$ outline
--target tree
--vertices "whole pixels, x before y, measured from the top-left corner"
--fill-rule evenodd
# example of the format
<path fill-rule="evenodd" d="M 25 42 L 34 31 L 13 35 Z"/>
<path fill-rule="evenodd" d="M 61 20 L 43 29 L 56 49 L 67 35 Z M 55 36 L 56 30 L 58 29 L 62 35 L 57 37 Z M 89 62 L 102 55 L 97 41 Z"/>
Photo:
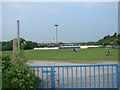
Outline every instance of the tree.
<path fill-rule="evenodd" d="M 103 37 L 104 38 L 99 40 L 96 42 L 105 46 L 106 45 L 120 45 L 120 34 L 117 35 L 117 33 L 115 33 L 111 36 L 108 36 L 110 35 Z"/>
<path fill-rule="evenodd" d="M 26 39 L 20 38 L 20 49 L 23 50 L 32 49 L 36 47 L 38 47 L 38 43 L 36 42 L 28 41 L 24 40 Z M 12 40 L 5 42 L 4 40 L 2 43 L 2 51 L 8 51 L 13 49 L 13 40 Z"/>
<path fill-rule="evenodd" d="M 3 42 L 2 43 L 2 50 L 4 51 L 9 50 L 7 51 L 12 50 L 12 39 L 11 41 Z"/>
<path fill-rule="evenodd" d="M 14 62 L 8 57 L 10 56 L 3 56 L 2 59 L 2 90 L 8 90 L 6 89 L 14 90 L 12 89 L 21 90 L 36 90 L 36 88 L 38 84 L 38 79 L 41 79 L 34 74 L 36 73 L 32 73 L 32 70 L 28 68 L 27 67 L 23 62 L 17 63 L 19 62 Z"/>
<path fill-rule="evenodd" d="M 113 37 L 116 37 L 117 35 L 117 33 L 114 33 Z"/>

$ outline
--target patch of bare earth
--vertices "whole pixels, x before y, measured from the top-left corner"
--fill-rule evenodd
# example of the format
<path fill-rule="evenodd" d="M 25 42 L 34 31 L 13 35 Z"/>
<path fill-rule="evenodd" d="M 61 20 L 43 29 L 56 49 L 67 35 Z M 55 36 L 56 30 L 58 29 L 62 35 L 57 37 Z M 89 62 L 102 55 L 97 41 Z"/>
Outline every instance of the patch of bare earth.
<path fill-rule="evenodd" d="M 50 60 L 52 61 L 48 60 L 50 61 L 46 60 L 28 60 L 27 64 L 30 65 L 32 65 L 39 66 L 37 65 L 42 66 L 50 66 L 63 65 L 61 66 L 66 65 L 76 65 L 89 64 L 116 64 L 119 62 L 117 61 L 101 61 L 95 62 L 91 61 L 90 63 L 85 63 L 83 62 L 79 63 L 65 62 L 57 60 Z"/>

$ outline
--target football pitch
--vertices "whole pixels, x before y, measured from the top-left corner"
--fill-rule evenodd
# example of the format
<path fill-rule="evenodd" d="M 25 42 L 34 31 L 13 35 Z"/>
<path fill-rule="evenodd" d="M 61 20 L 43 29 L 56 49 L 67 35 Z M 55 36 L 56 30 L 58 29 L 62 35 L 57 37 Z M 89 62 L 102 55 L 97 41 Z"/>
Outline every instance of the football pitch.
<path fill-rule="evenodd" d="M 71 62 L 75 63 L 80 62 L 91 62 L 106 61 L 117 61 L 118 59 L 118 49 L 111 48 L 108 50 L 110 51 L 111 55 L 107 56 L 105 54 L 106 51 L 107 53 L 108 49 L 106 48 L 89 48 L 87 49 L 78 49 L 77 52 L 74 52 L 73 49 L 67 49 L 51 50 L 24 50 L 21 56 L 21 58 L 28 60 L 48 60 L 52 61 L 53 59 L 53 61 L 57 60 L 62 61 Z M 10 55 L 11 59 L 12 57 L 12 51 L 5 51 L 1 54 L 6 55 Z"/>

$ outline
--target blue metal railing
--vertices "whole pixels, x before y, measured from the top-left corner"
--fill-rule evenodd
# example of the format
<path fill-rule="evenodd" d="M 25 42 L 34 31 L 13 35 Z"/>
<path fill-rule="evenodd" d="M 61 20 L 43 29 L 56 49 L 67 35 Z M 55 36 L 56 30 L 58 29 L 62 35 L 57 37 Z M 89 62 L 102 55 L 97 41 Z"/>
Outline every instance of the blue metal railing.
<path fill-rule="evenodd" d="M 27 66 L 30 68 L 35 69 L 33 70 L 36 75 L 40 77 L 42 82 L 38 86 L 38 88 L 118 88 L 118 64 L 91 64 L 87 65 L 83 65 L 69 66 Z M 40 80 L 38 80 L 38 83 L 40 83 Z"/>

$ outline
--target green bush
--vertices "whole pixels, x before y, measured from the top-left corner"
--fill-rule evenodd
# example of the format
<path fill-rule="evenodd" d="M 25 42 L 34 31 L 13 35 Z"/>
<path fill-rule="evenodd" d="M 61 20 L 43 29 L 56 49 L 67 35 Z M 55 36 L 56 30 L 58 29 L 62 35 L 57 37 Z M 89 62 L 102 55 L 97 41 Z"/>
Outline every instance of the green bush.
<path fill-rule="evenodd" d="M 22 61 L 21 63 L 15 62 L 10 60 L 9 56 L 5 56 L 3 57 L 2 58 L 2 86 L 3 90 L 6 88 L 17 88 L 17 90 L 29 90 L 33 89 L 32 90 L 36 89 L 36 88 L 38 84 L 38 79 L 40 79 L 36 76 L 35 76 L 34 72 L 33 74 L 32 71 L 28 68 L 27 67 Z"/>

